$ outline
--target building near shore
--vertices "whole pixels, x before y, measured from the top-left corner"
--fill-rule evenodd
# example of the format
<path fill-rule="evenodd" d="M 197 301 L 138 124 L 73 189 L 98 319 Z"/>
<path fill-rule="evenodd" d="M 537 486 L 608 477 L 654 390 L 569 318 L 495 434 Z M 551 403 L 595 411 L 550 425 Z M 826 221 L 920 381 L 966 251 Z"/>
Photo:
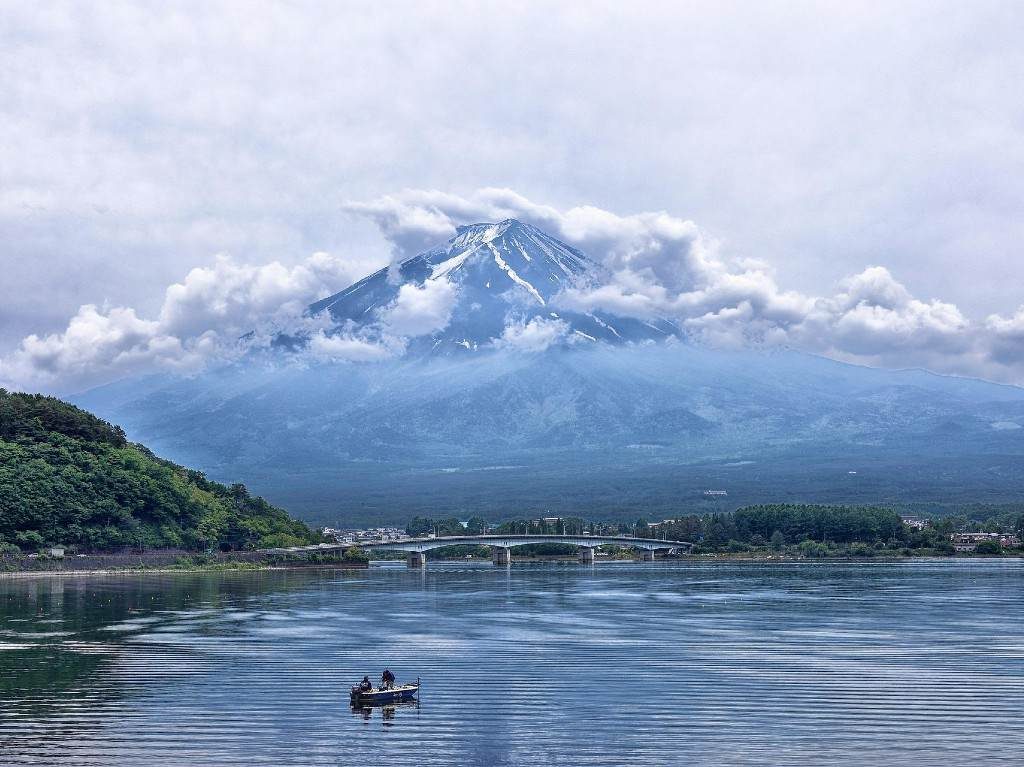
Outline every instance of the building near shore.
<path fill-rule="evenodd" d="M 322 529 L 322 534 L 340 544 L 358 545 L 364 542 L 381 542 L 400 539 L 405 537 L 405 531 L 397 528 L 389 527 L 383 527 L 363 529 L 339 529 L 327 527 Z"/>
<path fill-rule="evenodd" d="M 976 533 L 954 533 L 950 537 L 956 551 L 961 552 L 973 552 L 982 541 L 996 541 L 1004 548 L 1020 547 L 1020 539 L 1014 534 L 987 532 L 978 532 Z"/>

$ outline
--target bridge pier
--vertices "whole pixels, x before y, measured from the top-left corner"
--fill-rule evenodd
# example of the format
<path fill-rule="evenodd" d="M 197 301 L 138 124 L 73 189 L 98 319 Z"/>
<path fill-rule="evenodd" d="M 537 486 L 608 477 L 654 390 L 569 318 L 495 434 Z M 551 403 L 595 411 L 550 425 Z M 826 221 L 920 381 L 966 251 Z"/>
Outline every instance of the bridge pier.
<path fill-rule="evenodd" d="M 506 566 L 511 564 L 511 551 L 509 548 L 499 547 L 491 547 L 491 553 L 492 563 L 499 566 L 504 565 Z"/>
<path fill-rule="evenodd" d="M 654 561 L 655 557 L 655 553 L 653 549 L 648 549 L 644 548 L 639 550 L 639 555 L 638 559 L 643 562 L 650 561 Z"/>
<path fill-rule="evenodd" d="M 411 568 L 422 568 L 426 566 L 426 558 L 425 553 L 413 551 L 407 553 L 407 566 Z"/>
<path fill-rule="evenodd" d="M 582 547 L 579 551 L 579 559 L 582 564 L 595 564 L 595 549 L 592 547 Z"/>

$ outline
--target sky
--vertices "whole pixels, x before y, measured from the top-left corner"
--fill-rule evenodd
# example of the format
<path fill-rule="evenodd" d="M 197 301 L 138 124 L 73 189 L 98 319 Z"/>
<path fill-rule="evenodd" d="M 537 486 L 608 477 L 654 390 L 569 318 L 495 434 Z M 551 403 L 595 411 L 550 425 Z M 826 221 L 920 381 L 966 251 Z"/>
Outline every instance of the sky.
<path fill-rule="evenodd" d="M 301 307 L 476 215 L 511 213 L 541 225 L 610 264 L 617 278 L 604 294 L 566 296 L 578 306 L 672 314 L 710 343 L 783 343 L 866 364 L 922 367 L 1024 384 L 1024 260 L 1021 255 L 1024 189 L 1024 7 L 1011 3 L 449 3 L 0 3 L 0 384 L 67 391 L 147 369 L 190 369 L 226 352 L 232 334 L 260 320 L 294 318 Z M 391 353 L 356 337 L 322 341 L 366 361 Z M 430 296 L 409 292 L 409 306 L 439 313 Z"/>

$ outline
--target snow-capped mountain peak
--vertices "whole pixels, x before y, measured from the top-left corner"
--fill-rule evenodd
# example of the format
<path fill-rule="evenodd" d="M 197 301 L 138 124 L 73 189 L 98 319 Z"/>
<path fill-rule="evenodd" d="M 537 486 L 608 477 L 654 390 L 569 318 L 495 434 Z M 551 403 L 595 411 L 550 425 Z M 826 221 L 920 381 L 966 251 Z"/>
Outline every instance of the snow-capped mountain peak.
<path fill-rule="evenodd" d="M 422 257 L 431 269 L 429 280 L 444 277 L 461 280 L 484 277 L 484 283 L 491 282 L 488 290 L 497 291 L 519 288 L 541 306 L 566 286 L 597 280 L 602 271 L 600 266 L 575 249 L 547 235 L 537 228 L 514 219 L 509 219 L 496 223 L 480 223 L 458 227 L 456 235 L 445 248 L 436 249 L 402 264 L 402 271 Z"/>
<path fill-rule="evenodd" d="M 493 345 L 512 326 L 524 326 L 532 321 L 546 323 L 557 320 L 562 336 L 578 341 L 617 343 L 650 339 L 660 340 L 676 332 L 671 322 L 648 322 L 594 313 L 582 314 L 554 310 L 549 304 L 566 288 L 600 285 L 608 278 L 604 267 L 578 250 L 530 225 L 512 218 L 494 223 L 478 223 L 458 227 L 455 235 L 447 243 L 366 277 L 354 285 L 309 307 L 312 313 L 328 311 L 336 321 L 358 325 L 374 323 L 393 306 L 403 285 L 422 287 L 440 280 L 448 281 L 457 293 L 447 326 L 422 338 L 420 346 L 435 352 L 467 351 Z"/>

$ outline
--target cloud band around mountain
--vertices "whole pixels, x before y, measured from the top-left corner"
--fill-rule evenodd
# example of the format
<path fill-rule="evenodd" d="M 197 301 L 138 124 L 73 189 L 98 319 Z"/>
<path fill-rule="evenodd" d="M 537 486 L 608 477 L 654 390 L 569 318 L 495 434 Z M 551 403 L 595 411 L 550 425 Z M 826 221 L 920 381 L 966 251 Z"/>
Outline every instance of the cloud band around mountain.
<path fill-rule="evenodd" d="M 589 205 L 563 211 L 535 203 L 509 189 L 483 188 L 467 196 L 415 189 L 365 202 L 350 203 L 347 209 L 372 217 L 392 246 L 396 260 L 406 258 L 425 241 L 453 235 L 457 224 L 517 218 L 546 230 L 606 265 L 612 279 L 594 288 L 569 288 L 559 297 L 559 306 L 579 311 L 603 310 L 614 314 L 645 319 L 664 317 L 675 319 L 693 340 L 717 346 L 790 346 L 848 361 L 888 367 L 921 366 L 935 371 L 1019 383 L 1024 380 L 1024 306 L 1012 318 L 993 314 L 980 323 L 967 319 L 955 305 L 941 300 L 917 298 L 883 266 L 871 265 L 841 282 L 832 296 L 813 296 L 780 287 L 771 266 L 754 258 L 725 257 L 718 243 L 692 222 L 661 211 L 621 215 Z"/>
<path fill-rule="evenodd" d="M 992 315 L 980 322 L 967 319 L 953 303 L 916 297 L 883 266 L 870 266 L 843 281 L 832 296 L 813 296 L 780 287 L 770 266 L 752 258 L 727 257 L 718 243 L 690 221 L 660 211 L 622 215 L 588 205 L 562 211 L 533 202 L 512 190 L 485 188 L 466 196 L 426 190 L 409 190 L 370 201 L 347 203 L 347 211 L 372 218 L 390 245 L 396 263 L 454 236 L 457 225 L 517 218 L 553 234 L 603 264 L 609 276 L 601 285 L 567 288 L 556 299 L 557 308 L 587 312 L 598 310 L 630 318 L 672 318 L 694 342 L 724 347 L 791 346 L 843 360 L 888 367 L 915 367 L 1016 383 L 1024 382 L 1024 306 L 1013 316 Z M 292 268 L 276 262 L 253 266 L 220 256 L 212 266 L 193 269 L 182 281 L 167 288 L 159 315 L 147 320 L 131 307 L 82 306 L 63 332 L 41 337 L 32 334 L 0 362 L 0 382 L 16 388 L 74 389 L 154 370 L 189 371 L 265 348 L 281 333 L 298 333 L 308 340 L 298 358 L 370 362 L 402 355 L 407 340 L 445 327 L 455 300 L 456 287 L 445 279 L 402 287 L 394 304 L 379 309 L 370 328 L 333 328 L 326 318 L 305 315 L 308 304 L 361 278 L 350 263 L 318 252 Z M 563 323 L 511 321 L 491 347 L 521 352 L 542 350 L 569 338 Z"/>

